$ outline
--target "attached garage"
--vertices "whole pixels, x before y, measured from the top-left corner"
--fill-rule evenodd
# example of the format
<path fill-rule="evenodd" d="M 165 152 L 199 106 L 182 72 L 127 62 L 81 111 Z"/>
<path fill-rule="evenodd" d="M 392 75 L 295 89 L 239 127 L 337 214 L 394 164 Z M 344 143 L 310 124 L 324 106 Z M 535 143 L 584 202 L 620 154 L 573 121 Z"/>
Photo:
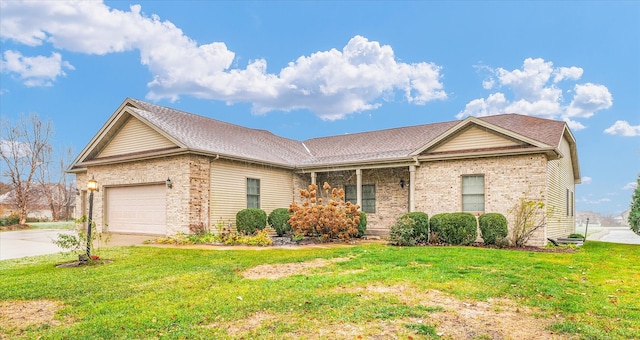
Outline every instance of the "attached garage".
<path fill-rule="evenodd" d="M 117 233 L 131 233 L 142 234 L 165 235 L 167 231 L 166 222 L 166 193 L 167 187 L 163 184 L 153 185 L 127 186 L 106 188 L 106 221 L 109 231 Z"/>

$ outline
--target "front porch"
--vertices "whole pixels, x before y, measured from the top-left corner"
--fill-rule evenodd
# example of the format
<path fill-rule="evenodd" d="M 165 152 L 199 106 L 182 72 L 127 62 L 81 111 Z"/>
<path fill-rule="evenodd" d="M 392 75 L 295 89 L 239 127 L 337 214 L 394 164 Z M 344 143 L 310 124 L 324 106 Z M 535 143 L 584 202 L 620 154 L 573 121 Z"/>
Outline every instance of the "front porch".
<path fill-rule="evenodd" d="M 367 226 L 366 235 L 387 236 L 389 232 L 389 227 L 395 223 L 398 217 L 408 212 L 414 211 L 415 207 L 414 199 L 415 195 L 415 165 L 408 166 L 398 166 L 379 168 L 327 169 L 320 169 L 312 171 L 303 171 L 296 173 L 294 182 L 295 201 L 300 203 L 299 190 L 307 188 L 309 184 L 317 184 L 320 188 L 324 182 L 328 182 L 332 187 L 345 189 L 345 200 L 359 205 L 367 216 Z"/>

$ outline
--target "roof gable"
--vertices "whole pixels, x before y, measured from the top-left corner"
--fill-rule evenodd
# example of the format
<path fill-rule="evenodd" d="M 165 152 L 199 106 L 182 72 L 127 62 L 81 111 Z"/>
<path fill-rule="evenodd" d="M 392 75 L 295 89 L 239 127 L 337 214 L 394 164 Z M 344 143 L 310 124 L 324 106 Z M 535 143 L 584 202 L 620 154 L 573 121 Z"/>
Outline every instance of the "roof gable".
<path fill-rule="evenodd" d="M 552 146 L 529 136 L 525 126 L 522 130 L 526 134 L 521 134 L 509 128 L 505 127 L 503 123 L 510 122 L 512 117 L 520 117 L 520 115 L 511 115 L 499 115 L 493 117 L 498 117 L 502 116 L 502 119 L 494 119 L 493 122 L 485 120 L 489 117 L 476 118 L 471 116 L 459 122 L 448 130 L 436 137 L 412 152 L 413 156 L 429 153 L 447 151 L 456 151 L 484 149 L 512 147 L 537 147 L 543 149 L 552 148 Z M 477 140 L 483 140 L 490 143 L 487 145 L 477 143 Z"/>
<path fill-rule="evenodd" d="M 176 144 L 166 137 L 156 131 L 148 125 L 133 116 L 129 116 L 113 137 L 108 142 L 104 148 L 98 152 L 96 159 L 106 157 L 117 156 L 142 152 L 178 148 Z"/>
<path fill-rule="evenodd" d="M 475 150 L 480 146 L 484 149 L 493 149 L 517 147 L 527 145 L 525 142 L 503 135 L 491 130 L 472 124 L 454 134 L 447 139 L 436 145 L 427 151 L 435 153 L 471 150 Z"/>

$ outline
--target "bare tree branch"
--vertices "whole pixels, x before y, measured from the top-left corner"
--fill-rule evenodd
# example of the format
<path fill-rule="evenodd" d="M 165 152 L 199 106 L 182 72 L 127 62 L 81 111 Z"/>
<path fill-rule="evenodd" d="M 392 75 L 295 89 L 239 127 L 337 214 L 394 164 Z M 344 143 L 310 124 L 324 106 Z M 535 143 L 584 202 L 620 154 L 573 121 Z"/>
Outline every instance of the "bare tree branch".
<path fill-rule="evenodd" d="M 8 167 L 1 174 L 9 179 L 13 187 L 20 224 L 25 224 L 27 216 L 32 186 L 36 172 L 43 164 L 45 154 L 51 150 L 50 140 L 53 134 L 52 122 L 42 122 L 37 114 L 31 114 L 28 118 L 23 116 L 12 126 L 6 119 L 2 119 L 0 131 L 0 157 Z"/>

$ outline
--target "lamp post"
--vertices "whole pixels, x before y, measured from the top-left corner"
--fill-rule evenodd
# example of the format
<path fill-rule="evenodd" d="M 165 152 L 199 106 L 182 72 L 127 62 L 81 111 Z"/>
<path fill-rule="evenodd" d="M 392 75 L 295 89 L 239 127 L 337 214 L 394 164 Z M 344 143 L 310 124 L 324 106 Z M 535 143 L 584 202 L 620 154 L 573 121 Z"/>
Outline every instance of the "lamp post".
<path fill-rule="evenodd" d="M 98 184 L 96 180 L 92 176 L 92 179 L 88 181 L 87 185 L 87 189 L 88 189 L 90 193 L 89 198 L 88 224 L 87 231 L 87 243 L 86 254 L 87 260 L 91 260 L 91 238 L 92 220 L 93 198 L 94 193 L 98 188 Z"/>

